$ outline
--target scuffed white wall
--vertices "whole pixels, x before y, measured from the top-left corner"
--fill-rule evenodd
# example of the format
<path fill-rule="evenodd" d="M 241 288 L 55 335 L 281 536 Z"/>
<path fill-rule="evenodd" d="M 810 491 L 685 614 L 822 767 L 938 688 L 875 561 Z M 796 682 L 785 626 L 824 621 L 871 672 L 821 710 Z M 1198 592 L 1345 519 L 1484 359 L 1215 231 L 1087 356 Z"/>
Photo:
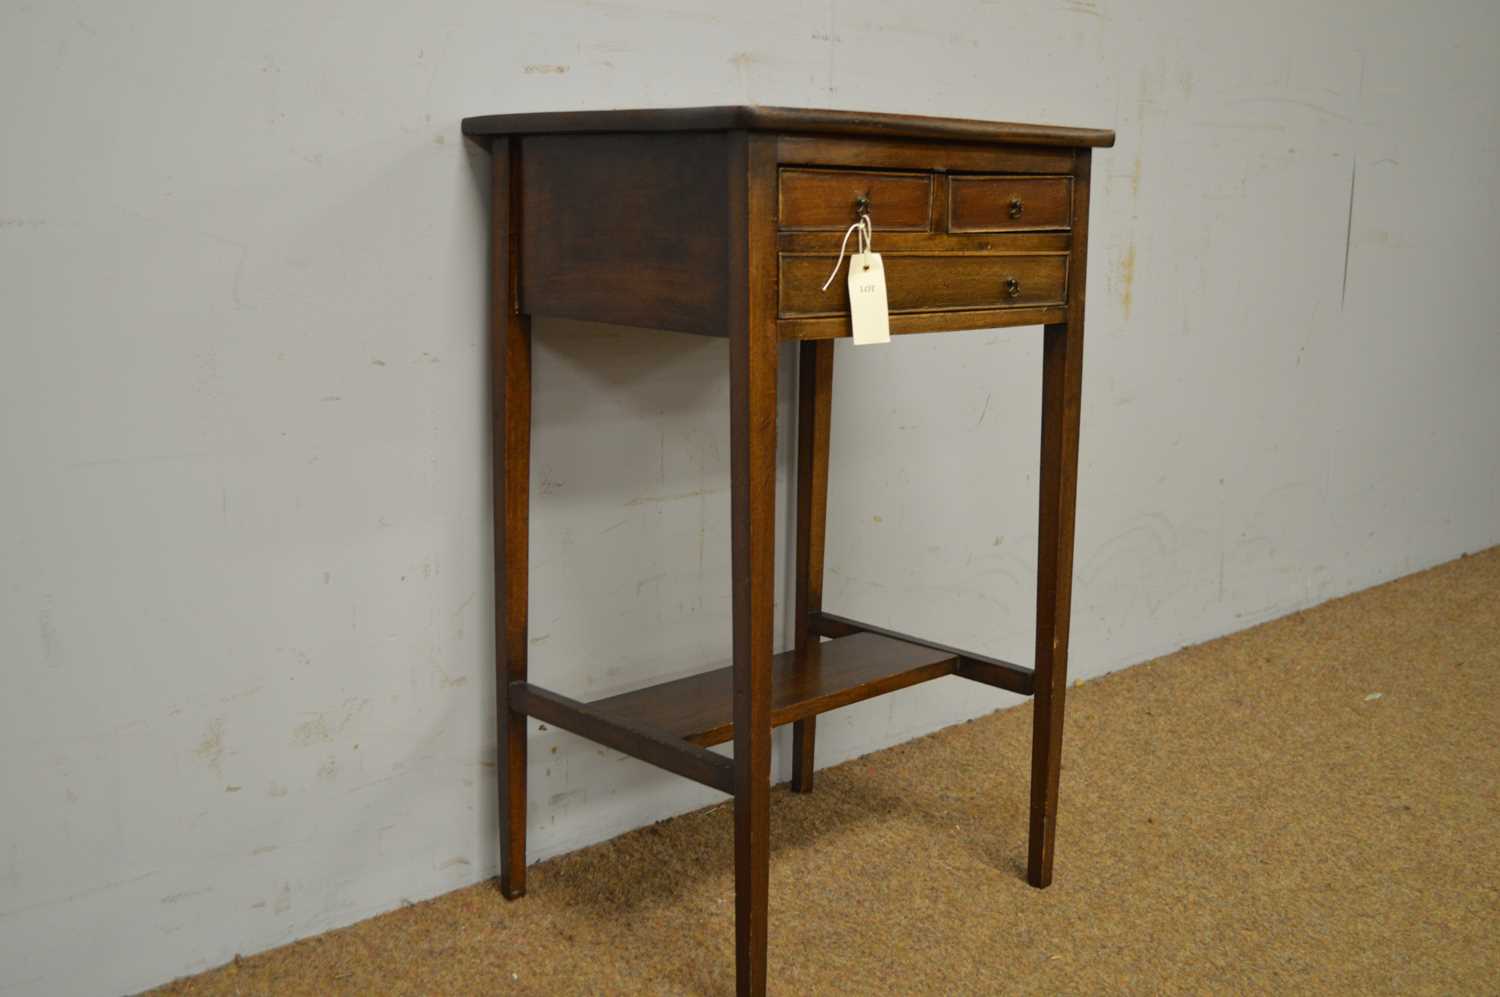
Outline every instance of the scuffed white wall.
<path fill-rule="evenodd" d="M 1116 127 L 1119 144 L 1096 157 L 1073 648 L 1075 674 L 1092 676 L 1500 541 L 1497 161 L 1500 11 L 1492 4 L 1014 2 L 630 3 L 6 3 L 0 6 L 0 791 L 0 995 L 125 992 L 485 878 L 496 868 L 484 351 L 484 161 L 457 133 L 467 113 L 741 102 L 858 108 Z M 539 320 L 536 331 L 532 664 L 538 681 L 585 699 L 687 673 L 728 655 L 727 393 L 723 344 L 694 337 Z M 838 347 L 827 606 L 1019 661 L 1030 656 L 1039 352 L 1033 330 Z M 551 856 L 718 796 L 552 730 L 533 739 L 531 857 Z M 951 679 L 829 715 L 820 726 L 820 762 L 844 759 L 1015 701 Z"/>

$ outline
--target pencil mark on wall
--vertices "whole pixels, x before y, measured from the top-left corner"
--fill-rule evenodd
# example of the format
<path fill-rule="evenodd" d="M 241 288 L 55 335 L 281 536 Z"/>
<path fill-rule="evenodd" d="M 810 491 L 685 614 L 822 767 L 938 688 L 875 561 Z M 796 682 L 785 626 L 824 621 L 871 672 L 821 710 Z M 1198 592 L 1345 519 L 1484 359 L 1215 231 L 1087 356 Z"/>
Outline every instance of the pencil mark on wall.
<path fill-rule="evenodd" d="M 1103 18 L 1104 14 L 1099 9 L 1095 0 L 1066 0 L 1057 7 L 1062 12 Z"/>
<path fill-rule="evenodd" d="M 163 462 L 190 461 L 204 459 L 211 455 L 192 453 L 178 454 L 126 456 L 96 459 L 72 462 L 64 466 L 69 470 L 121 464 L 133 465 Z"/>
<path fill-rule="evenodd" d="M 57 666 L 61 660 L 60 644 L 53 617 L 53 597 L 48 595 L 44 597 L 42 607 L 38 614 L 38 628 L 44 662 L 51 667 Z"/>
<path fill-rule="evenodd" d="M 826 39 L 828 43 L 828 65 L 826 89 L 829 94 L 833 94 L 837 91 L 834 83 L 836 64 L 836 47 L 838 40 L 836 29 L 836 8 L 833 0 L 829 0 L 828 7 L 827 30 Z"/>
<path fill-rule="evenodd" d="M 1286 97 L 1245 97 L 1232 102 L 1241 104 L 1250 103 L 1261 103 L 1284 104 L 1299 106 L 1344 122 L 1350 122 L 1349 117 L 1313 102 Z"/>
<path fill-rule="evenodd" d="M 230 294 L 233 307 L 237 310 L 244 308 L 241 298 L 241 283 L 248 256 L 248 244 L 207 232 L 201 232 L 206 237 L 235 249 L 238 255 L 233 274 L 231 285 Z"/>
<path fill-rule="evenodd" d="M 201 889 L 179 892 L 161 898 L 159 902 L 162 904 L 173 904 L 193 897 L 205 895 L 214 891 L 211 887 Z"/>
<path fill-rule="evenodd" d="M 1351 174 L 1346 229 L 1346 237 L 1340 307 L 1342 312 L 1347 296 L 1347 289 L 1349 270 L 1350 249 L 1352 241 L 1352 227 L 1357 169 L 1357 159 L 1351 165 Z"/>
<path fill-rule="evenodd" d="M 0 912 L 0 919 L 31 911 L 68 903 L 141 881 L 159 874 L 160 870 L 154 870 L 126 879 L 108 882 L 99 886 L 62 897 L 43 901 Z"/>
<path fill-rule="evenodd" d="M 665 503 L 715 494 L 723 489 L 696 489 L 691 491 L 666 495 L 650 496 L 642 496 L 631 499 L 624 504 L 628 507 L 649 504 Z"/>
<path fill-rule="evenodd" d="M 529 75 L 561 75 L 567 73 L 570 67 L 564 64 L 528 64 L 523 67 L 524 74 Z"/>

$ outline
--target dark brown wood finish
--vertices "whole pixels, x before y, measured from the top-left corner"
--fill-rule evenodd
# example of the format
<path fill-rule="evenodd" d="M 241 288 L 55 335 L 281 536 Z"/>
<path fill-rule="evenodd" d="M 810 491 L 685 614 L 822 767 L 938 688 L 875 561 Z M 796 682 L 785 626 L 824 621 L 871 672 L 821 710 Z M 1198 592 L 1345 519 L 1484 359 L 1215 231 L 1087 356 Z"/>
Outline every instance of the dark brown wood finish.
<path fill-rule="evenodd" d="M 999 659 L 968 652 L 943 644 L 874 625 L 819 611 L 810 614 L 809 628 L 813 635 L 838 639 L 857 634 L 872 634 L 913 646 L 921 647 L 954 658 L 954 674 L 1023 695 L 1031 695 L 1034 690 L 1034 674 L 1032 669 Z"/>
<path fill-rule="evenodd" d="M 957 176 L 949 178 L 949 205 L 946 229 L 954 233 L 1066 229 L 1070 226 L 1072 201 L 1071 180 L 1066 177 L 1014 177 Z"/>
<path fill-rule="evenodd" d="M 772 727 L 796 722 L 902 688 L 955 674 L 962 654 L 881 634 L 859 632 L 826 642 L 811 640 L 803 652 L 792 650 L 772 656 L 768 714 Z M 644 726 L 707 748 L 729 740 L 737 733 L 733 713 L 734 671 L 731 665 L 590 703 L 589 708 L 607 719 L 622 721 L 631 719 Z"/>
<path fill-rule="evenodd" d="M 1018 326 L 1033 326 L 1064 321 L 1067 313 L 1062 306 L 1035 308 L 972 309 L 904 314 L 898 313 L 890 316 L 889 326 L 891 335 L 979 330 Z M 778 324 L 780 338 L 790 340 L 823 340 L 852 336 L 852 330 L 847 316 L 841 316 L 782 319 Z"/>
<path fill-rule="evenodd" d="M 492 147 L 491 209 L 490 336 L 492 427 L 493 538 L 495 565 L 495 637 L 498 740 L 497 772 L 500 801 L 500 882 L 502 894 L 511 900 L 524 895 L 526 882 L 526 717 L 509 699 L 510 684 L 527 679 L 528 541 L 531 383 L 530 362 L 531 341 L 530 318 L 520 312 L 516 296 L 519 253 L 521 192 L 525 187 L 515 140 L 499 140 Z"/>
<path fill-rule="evenodd" d="M 819 638 L 810 629 L 811 615 L 822 610 L 834 346 L 833 341 L 808 342 L 799 346 L 799 363 L 795 593 L 794 646 L 798 661 L 803 661 Z M 815 765 L 816 719 L 810 717 L 796 722 L 793 735 L 793 773 L 791 782 L 794 793 L 812 791 Z"/>
<path fill-rule="evenodd" d="M 859 218 L 859 209 L 864 208 L 870 215 L 873 228 L 882 231 L 928 231 L 932 215 L 932 175 L 925 173 L 890 173 L 841 170 L 789 169 L 780 171 L 778 223 L 783 231 L 824 230 L 842 233 Z"/>
<path fill-rule="evenodd" d="M 530 179 L 524 190 L 525 241 L 522 248 L 521 305 L 527 313 L 723 336 L 723 314 L 727 306 L 723 248 L 728 235 L 724 213 L 724 190 L 727 182 L 723 134 L 690 134 L 534 136 L 521 139 L 524 171 Z"/>
<path fill-rule="evenodd" d="M 1068 254 L 960 253 L 918 253 L 882 252 L 889 307 L 891 314 L 1061 305 L 1066 298 Z M 847 314 L 849 306 L 847 279 L 848 256 L 839 264 L 837 254 L 818 255 L 781 254 L 780 311 L 781 318 L 804 318 Z M 837 262 L 841 273 L 824 287 Z"/>
<path fill-rule="evenodd" d="M 944 252 L 995 253 L 1068 253 L 1072 247 L 1072 237 L 1065 232 L 1012 233 L 1004 234 L 976 233 L 925 233 L 877 231 L 875 252 L 900 252 L 939 253 Z M 778 247 L 782 253 L 805 254 L 827 254 L 831 260 L 837 257 L 843 233 L 842 229 L 836 232 L 831 231 L 781 232 L 778 236 Z"/>
<path fill-rule="evenodd" d="M 774 294 L 776 165 L 774 139 L 746 132 L 730 132 L 727 144 L 728 305 L 724 319 L 729 332 L 733 693 L 735 793 L 736 925 L 737 989 L 741 995 L 763 994 L 766 988 L 769 857 L 770 715 L 773 641 L 777 383 L 778 344 Z"/>
<path fill-rule="evenodd" d="M 781 163 L 789 165 L 902 170 L 909 171 L 1059 174 L 1072 170 L 1073 154 L 1070 149 L 988 145 L 896 139 L 846 138 L 809 135 L 784 135 L 779 138 L 778 155 Z"/>
<path fill-rule="evenodd" d="M 1091 148 L 1113 144 L 1107 131 L 875 114 L 748 107 L 505 115 L 466 119 L 463 129 L 492 150 L 491 293 L 501 885 L 507 898 L 525 893 L 526 713 L 735 796 L 736 986 L 741 995 L 764 994 L 767 980 L 770 742 L 772 726 L 793 723 L 793 789 L 812 788 L 816 714 L 949 674 L 1035 698 L 1028 881 L 1041 888 L 1052 880 L 1071 595 Z M 585 705 L 527 681 L 526 640 L 531 313 L 725 335 L 730 359 L 732 664 Z M 887 273 L 893 334 L 1044 325 L 1036 664 L 1032 669 L 827 613 L 822 608 L 834 338 L 850 334 L 844 285 L 819 292 L 860 196 L 868 199 Z M 773 655 L 777 355 L 781 339 L 799 340 L 794 647 Z M 732 761 L 705 749 L 728 739 L 735 743 Z"/>
<path fill-rule="evenodd" d="M 1089 149 L 1079 150 L 1073 194 L 1075 249 L 1073 262 L 1075 287 L 1065 323 L 1048 325 L 1044 328 L 1037 599 L 1032 764 L 1027 878 L 1032 886 L 1042 888 L 1051 884 L 1061 763 L 1061 746 L 1067 674 L 1084 338 L 1084 291 L 1091 159 Z"/>
<path fill-rule="evenodd" d="M 858 111 L 741 105 L 733 106 L 543 112 L 479 116 L 463 119 L 463 133 L 472 137 L 561 133 L 621 133 L 748 130 L 764 132 L 859 136 L 866 140 L 885 138 L 920 138 L 946 141 L 1064 147 L 1112 146 L 1115 134 L 1108 130 Z"/>
<path fill-rule="evenodd" d="M 650 727 L 629 713 L 608 714 L 597 707 L 524 682 L 513 682 L 509 692 L 512 709 L 685 777 L 729 794 L 734 793 L 734 768 L 731 760 L 681 738 Z"/>

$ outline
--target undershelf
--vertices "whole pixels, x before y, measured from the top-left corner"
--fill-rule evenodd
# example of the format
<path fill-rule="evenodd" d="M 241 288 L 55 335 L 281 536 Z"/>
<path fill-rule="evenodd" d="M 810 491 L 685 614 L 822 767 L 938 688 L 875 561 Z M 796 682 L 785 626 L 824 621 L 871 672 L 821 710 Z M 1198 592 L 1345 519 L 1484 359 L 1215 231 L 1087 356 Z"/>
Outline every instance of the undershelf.
<path fill-rule="evenodd" d="M 863 632 L 808 646 L 806 661 L 799 663 L 793 650 L 772 657 L 771 725 L 778 726 L 957 672 L 961 655 L 873 633 Z M 640 725 L 705 747 L 730 740 L 733 735 L 733 668 L 728 666 L 589 703 L 588 709 L 605 720 Z"/>

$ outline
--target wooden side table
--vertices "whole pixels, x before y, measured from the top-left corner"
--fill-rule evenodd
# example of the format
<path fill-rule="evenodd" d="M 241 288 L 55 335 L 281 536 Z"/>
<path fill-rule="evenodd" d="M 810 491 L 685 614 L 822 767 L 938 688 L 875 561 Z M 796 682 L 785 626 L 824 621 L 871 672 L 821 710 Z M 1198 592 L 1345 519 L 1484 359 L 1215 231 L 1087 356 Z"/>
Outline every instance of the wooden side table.
<path fill-rule="evenodd" d="M 816 714 L 948 674 L 1035 697 L 1027 881 L 1042 888 L 1051 882 L 1069 631 L 1091 149 L 1114 144 L 1109 131 L 895 115 L 750 107 L 497 115 L 464 119 L 464 134 L 488 144 L 492 155 L 491 249 L 494 479 L 501 890 L 510 899 L 525 894 L 526 716 L 531 716 L 734 796 L 737 983 L 739 994 L 763 994 L 766 983 L 769 788 L 771 727 L 794 723 L 794 791 L 812 790 Z M 526 668 L 532 315 L 559 316 L 727 337 L 731 383 L 733 666 L 590 703 L 579 702 L 530 682 Z M 892 334 L 1044 326 L 1037 618 L 1034 670 L 822 611 L 833 340 L 850 334 L 847 289 L 841 276 L 825 294 L 818 289 L 834 266 L 842 235 L 867 212 L 886 273 Z M 780 340 L 799 341 L 795 628 L 794 649 L 777 654 L 772 646 L 777 363 Z M 706 749 L 732 739 L 733 760 Z"/>

